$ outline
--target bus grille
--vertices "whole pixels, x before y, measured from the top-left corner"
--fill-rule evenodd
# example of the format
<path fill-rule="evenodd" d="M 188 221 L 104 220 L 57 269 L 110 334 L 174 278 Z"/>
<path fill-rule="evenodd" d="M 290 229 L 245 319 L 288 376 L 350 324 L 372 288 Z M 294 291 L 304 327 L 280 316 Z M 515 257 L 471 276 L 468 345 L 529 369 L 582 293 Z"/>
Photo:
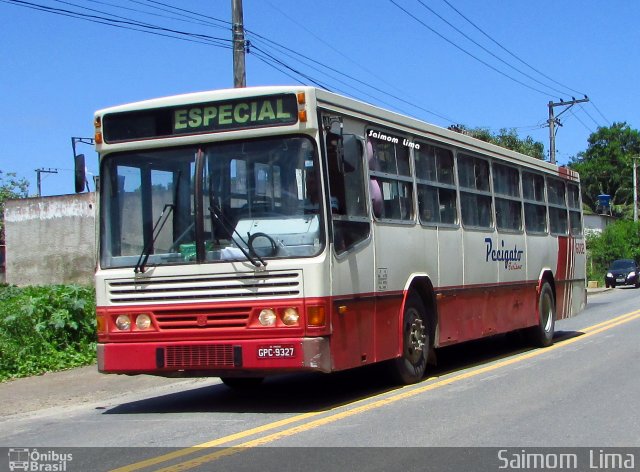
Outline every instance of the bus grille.
<path fill-rule="evenodd" d="M 190 309 L 153 310 L 158 326 L 161 331 L 189 329 L 203 329 L 244 328 L 248 321 L 251 311 L 251 306 L 243 307 L 224 308 Z"/>
<path fill-rule="evenodd" d="M 258 274 L 231 274 L 200 276 L 143 278 L 135 279 L 121 279 L 107 280 L 107 290 L 110 303 L 114 305 L 125 304 L 141 304 L 157 302 L 205 302 L 213 300 L 236 300 L 250 298 L 254 299 L 272 297 L 297 297 L 301 296 L 302 278 L 302 271 L 288 271 Z"/>
<path fill-rule="evenodd" d="M 191 346 L 168 346 L 165 351 L 165 366 L 173 368 L 197 368 L 220 367 L 234 367 L 233 345 L 193 345 Z"/>

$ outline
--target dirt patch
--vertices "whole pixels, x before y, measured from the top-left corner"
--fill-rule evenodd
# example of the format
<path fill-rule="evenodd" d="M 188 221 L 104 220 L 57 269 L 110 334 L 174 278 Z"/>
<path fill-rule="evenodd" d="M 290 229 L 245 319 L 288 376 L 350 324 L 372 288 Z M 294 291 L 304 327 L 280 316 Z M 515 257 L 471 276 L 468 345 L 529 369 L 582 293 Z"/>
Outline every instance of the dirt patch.
<path fill-rule="evenodd" d="M 0 418 L 20 414 L 27 413 L 47 408 L 66 406 L 95 402 L 106 401 L 125 394 L 153 388 L 169 386 L 182 383 L 186 385 L 198 381 L 193 379 L 170 379 L 145 375 L 133 376 L 100 374 L 97 370 L 98 366 L 94 365 L 60 372 L 50 373 L 0 383 Z"/>

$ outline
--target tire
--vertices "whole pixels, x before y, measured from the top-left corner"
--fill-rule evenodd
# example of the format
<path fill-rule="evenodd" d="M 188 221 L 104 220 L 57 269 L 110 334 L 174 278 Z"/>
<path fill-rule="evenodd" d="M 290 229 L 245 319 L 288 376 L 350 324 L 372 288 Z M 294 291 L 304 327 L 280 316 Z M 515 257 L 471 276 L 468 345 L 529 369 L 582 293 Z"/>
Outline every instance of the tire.
<path fill-rule="evenodd" d="M 425 374 L 432 336 L 430 326 L 422 300 L 415 292 L 410 292 L 405 303 L 402 328 L 402 356 L 393 360 L 389 364 L 393 380 L 402 384 L 412 384 L 421 380 Z"/>
<path fill-rule="evenodd" d="M 527 334 L 529 339 L 532 344 L 538 347 L 546 347 L 553 344 L 553 340 L 555 325 L 556 311 L 554 294 L 549 282 L 544 282 L 540 291 L 537 307 L 538 313 L 538 325 L 528 328 Z"/>
<path fill-rule="evenodd" d="M 226 386 L 235 390 L 243 391 L 247 391 L 260 386 L 264 379 L 265 378 L 259 377 L 221 377 L 221 380 Z"/>

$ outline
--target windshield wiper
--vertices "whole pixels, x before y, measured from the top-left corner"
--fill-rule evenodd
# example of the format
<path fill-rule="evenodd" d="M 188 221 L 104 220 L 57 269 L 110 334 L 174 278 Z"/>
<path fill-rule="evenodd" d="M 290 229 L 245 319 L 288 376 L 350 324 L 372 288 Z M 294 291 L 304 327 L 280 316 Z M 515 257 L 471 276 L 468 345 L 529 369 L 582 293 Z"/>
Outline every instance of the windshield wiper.
<path fill-rule="evenodd" d="M 152 230 L 152 238 L 143 249 L 134 268 L 134 273 L 144 273 L 146 264 L 150 255 L 152 249 L 159 234 L 164 226 L 175 206 L 174 204 L 166 203 Z"/>
<path fill-rule="evenodd" d="M 229 224 L 214 203 L 208 207 L 210 212 L 215 218 L 217 222 L 229 233 L 234 233 L 239 238 L 240 242 L 249 247 L 249 245 L 238 232 L 233 225 Z M 245 257 L 256 267 L 262 267 L 266 268 L 267 262 L 254 251 L 251 251 L 256 258 L 252 257 L 251 253 L 243 248 L 241 244 L 236 244 Z"/>

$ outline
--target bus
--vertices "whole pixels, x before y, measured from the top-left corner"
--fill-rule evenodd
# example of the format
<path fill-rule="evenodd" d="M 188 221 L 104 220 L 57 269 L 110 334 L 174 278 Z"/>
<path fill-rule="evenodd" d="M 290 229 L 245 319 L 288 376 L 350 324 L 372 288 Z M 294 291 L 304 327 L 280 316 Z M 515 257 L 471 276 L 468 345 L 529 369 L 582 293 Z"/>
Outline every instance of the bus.
<path fill-rule="evenodd" d="M 586 304 L 586 269 L 579 175 L 574 171 L 321 89 L 305 86 L 268 86 L 211 91 L 160 98 L 99 110 L 95 115 L 95 139 L 99 160 L 99 254 L 95 283 L 97 295 L 98 368 L 102 373 L 167 376 L 215 376 L 231 387 L 254 386 L 270 375 L 295 372 L 333 372 L 384 362 L 396 382 L 408 384 L 420 381 L 437 348 L 518 330 L 539 347 L 553 343 L 555 321 L 577 314 Z"/>

